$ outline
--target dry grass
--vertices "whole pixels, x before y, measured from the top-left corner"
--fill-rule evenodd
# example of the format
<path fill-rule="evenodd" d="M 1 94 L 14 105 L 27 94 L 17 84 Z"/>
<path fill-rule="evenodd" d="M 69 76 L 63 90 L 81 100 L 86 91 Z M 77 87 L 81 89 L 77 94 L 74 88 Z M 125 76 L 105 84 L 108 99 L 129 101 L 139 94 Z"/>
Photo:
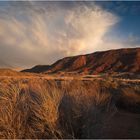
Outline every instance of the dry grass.
<path fill-rule="evenodd" d="M 1 79 L 0 82 L 0 138 L 16 139 L 31 138 L 94 138 L 98 138 L 102 133 L 102 129 L 100 129 L 105 127 L 105 120 L 113 115 L 117 110 L 120 105 L 120 100 L 125 99 L 127 105 L 131 102 L 129 102 L 133 97 L 133 102 L 139 104 L 139 85 L 132 86 L 126 83 L 117 83 L 113 81 L 78 81 L 74 80 L 64 81 L 60 81 L 36 79 L 37 80 L 29 79 L 22 79 L 18 80 L 14 79 Z M 129 90 L 124 90 L 124 86 L 126 89 L 131 88 L 131 94 L 128 93 Z"/>

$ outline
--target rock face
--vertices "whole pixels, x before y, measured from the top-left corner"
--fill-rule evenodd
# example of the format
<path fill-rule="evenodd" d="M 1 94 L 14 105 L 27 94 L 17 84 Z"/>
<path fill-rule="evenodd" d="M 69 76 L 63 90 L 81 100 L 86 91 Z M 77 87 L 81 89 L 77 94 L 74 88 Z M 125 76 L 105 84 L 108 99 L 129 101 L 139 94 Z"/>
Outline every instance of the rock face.
<path fill-rule="evenodd" d="M 111 50 L 107 51 L 97 52 L 91 54 L 75 56 L 71 57 L 67 57 L 60 60 L 49 66 L 47 65 L 40 66 L 36 66 L 30 69 L 26 70 L 23 71 L 39 73 L 43 72 L 48 73 L 69 72 L 82 73 L 91 74 L 108 73 L 119 72 L 123 72 L 140 73 L 140 48 L 128 48 L 126 49 Z"/>

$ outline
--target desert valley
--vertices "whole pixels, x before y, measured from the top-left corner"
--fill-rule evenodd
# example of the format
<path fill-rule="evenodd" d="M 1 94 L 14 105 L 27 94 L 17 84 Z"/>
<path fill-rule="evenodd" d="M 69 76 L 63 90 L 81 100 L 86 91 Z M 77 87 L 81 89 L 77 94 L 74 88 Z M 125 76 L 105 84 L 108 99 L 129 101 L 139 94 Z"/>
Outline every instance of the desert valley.
<path fill-rule="evenodd" d="M 20 139 L 29 138 L 54 138 L 58 139 L 65 138 L 140 138 L 140 93 L 140 48 L 134 49 L 123 49 L 100 52 L 96 52 L 92 54 L 64 58 L 49 66 L 47 65 L 39 65 L 29 69 L 23 70 L 20 72 L 8 69 L 0 69 L 0 138 L 7 138 L 12 139 L 16 138 Z"/>
<path fill-rule="evenodd" d="M 42 0 L 4 0 L 0 2 L 0 139 L 140 139 L 140 27 L 140 1 L 96 0 Z"/>

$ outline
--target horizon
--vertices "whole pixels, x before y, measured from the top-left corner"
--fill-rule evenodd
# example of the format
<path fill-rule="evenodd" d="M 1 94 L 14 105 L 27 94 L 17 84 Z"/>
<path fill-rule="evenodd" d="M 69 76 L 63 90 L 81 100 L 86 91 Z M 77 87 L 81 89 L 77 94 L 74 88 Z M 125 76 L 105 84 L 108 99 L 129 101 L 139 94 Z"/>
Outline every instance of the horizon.
<path fill-rule="evenodd" d="M 140 41 L 139 37 L 140 33 L 140 29 L 138 28 L 140 21 L 139 17 L 140 11 L 140 2 L 132 1 L 127 2 L 123 1 L 112 1 L 114 2 L 106 1 L 67 1 L 69 2 L 63 1 L 46 1 L 42 2 L 36 1 L 0 1 L 0 31 L 1 29 L 0 38 L 0 68 L 23 69 L 32 67 L 36 65 L 49 65 L 53 63 L 62 58 L 72 56 L 88 54 L 99 51 L 103 51 L 115 49 L 128 48 L 140 48 Z"/>

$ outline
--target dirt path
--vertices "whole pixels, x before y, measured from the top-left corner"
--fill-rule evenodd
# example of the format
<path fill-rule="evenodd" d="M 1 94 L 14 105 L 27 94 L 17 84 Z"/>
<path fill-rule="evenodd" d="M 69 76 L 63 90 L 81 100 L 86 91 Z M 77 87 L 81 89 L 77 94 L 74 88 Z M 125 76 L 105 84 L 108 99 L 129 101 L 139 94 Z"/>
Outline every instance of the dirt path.
<path fill-rule="evenodd" d="M 116 114 L 106 121 L 106 125 L 105 123 L 106 128 L 103 129 L 102 134 L 102 138 L 140 138 L 140 114 L 133 113 L 120 110 L 116 113 Z"/>

